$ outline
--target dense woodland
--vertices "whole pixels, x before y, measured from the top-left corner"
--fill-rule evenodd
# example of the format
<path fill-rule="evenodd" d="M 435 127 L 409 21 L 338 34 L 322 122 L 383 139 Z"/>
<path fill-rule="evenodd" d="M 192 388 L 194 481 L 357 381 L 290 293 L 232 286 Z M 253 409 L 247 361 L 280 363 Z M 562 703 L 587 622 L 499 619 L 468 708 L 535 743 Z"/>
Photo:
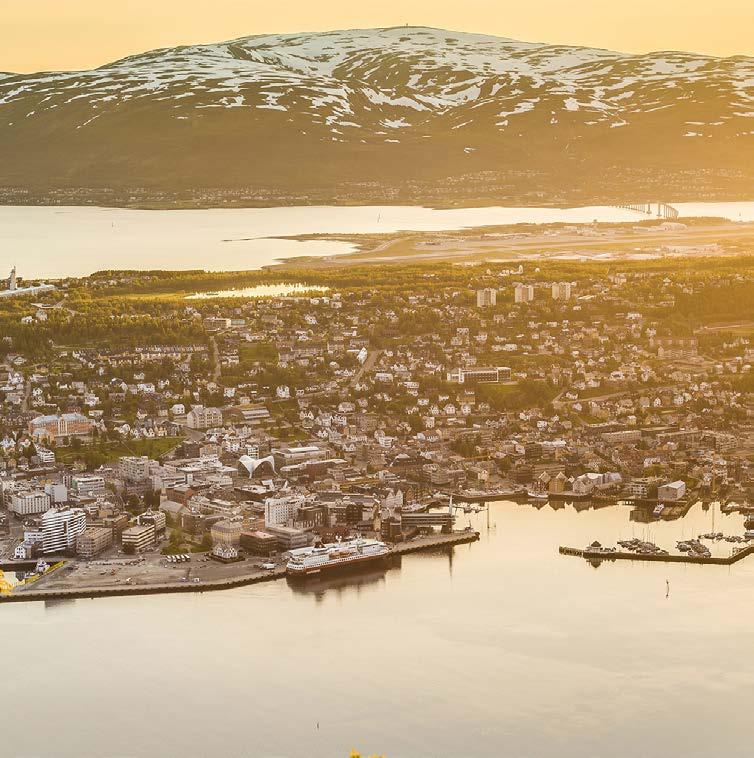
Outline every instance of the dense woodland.
<path fill-rule="evenodd" d="M 568 280 L 577 285 L 602 281 L 617 271 L 641 276 L 632 278 L 630 295 L 637 307 L 647 302 L 664 303 L 643 311 L 657 321 L 663 334 L 679 336 L 690 335 L 704 325 L 750 319 L 754 297 L 754 257 L 732 258 L 694 258 L 621 263 L 541 262 L 535 269 L 528 263 L 522 276 L 501 277 L 502 264 L 459 266 L 448 263 L 386 265 L 213 273 L 201 271 L 101 271 L 82 279 L 65 281 L 57 291 L 34 297 L 6 298 L 0 302 L 0 358 L 12 353 L 40 360 L 53 349 L 91 347 L 114 349 L 153 344 L 194 344 L 208 341 L 200 319 L 232 304 L 243 304 L 240 299 L 185 300 L 192 293 L 283 283 L 296 283 L 329 288 L 347 298 L 369 293 L 373 307 L 389 311 L 411 295 L 427 295 L 450 291 L 458 304 L 472 305 L 475 287 L 499 286 L 497 312 L 506 313 L 512 304 L 512 283 L 520 279 L 535 283 Z M 414 309 L 397 312 L 398 321 L 379 321 L 372 336 L 376 346 L 385 346 L 401 335 L 423 335 L 439 328 L 433 313 Z M 608 300 L 582 303 L 583 320 L 610 316 L 627 309 L 625 303 Z M 281 378 L 274 375 L 275 354 L 273 345 L 266 356 L 244 354 L 238 374 L 260 360 L 270 372 L 269 382 Z M 544 296 L 531 305 L 532 317 L 547 318 L 555 306 Z M 662 273 L 672 278 L 672 287 L 663 284 Z M 665 285 L 669 295 L 664 301 L 659 295 Z"/>

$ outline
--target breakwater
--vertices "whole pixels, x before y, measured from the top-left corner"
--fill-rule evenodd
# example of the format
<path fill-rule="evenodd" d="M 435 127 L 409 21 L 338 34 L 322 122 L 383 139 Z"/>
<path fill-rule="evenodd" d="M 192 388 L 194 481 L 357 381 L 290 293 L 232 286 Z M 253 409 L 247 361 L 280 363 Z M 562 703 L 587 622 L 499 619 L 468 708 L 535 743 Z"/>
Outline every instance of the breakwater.
<path fill-rule="evenodd" d="M 588 560 L 599 560 L 603 561 L 618 560 L 643 561 L 673 563 L 684 563 L 708 565 L 731 565 L 754 553 L 754 543 L 725 557 L 678 554 L 663 554 L 647 553 L 643 554 L 624 551 L 612 551 L 583 549 L 561 546 L 558 551 L 562 555 L 581 557 Z"/>

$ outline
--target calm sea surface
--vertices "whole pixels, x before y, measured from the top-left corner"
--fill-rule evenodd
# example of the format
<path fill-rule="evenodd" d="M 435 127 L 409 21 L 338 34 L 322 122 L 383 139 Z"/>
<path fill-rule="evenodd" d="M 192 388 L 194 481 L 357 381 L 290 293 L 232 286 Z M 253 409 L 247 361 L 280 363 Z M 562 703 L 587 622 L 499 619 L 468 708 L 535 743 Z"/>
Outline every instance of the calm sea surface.
<path fill-rule="evenodd" d="M 650 525 L 633 522 L 627 506 L 581 510 L 497 503 L 486 513 L 468 517 L 482 533 L 481 542 L 444 552 L 410 555 L 389 570 L 316 583 L 294 591 L 284 580 L 225 592 L 0 606 L 4 650 L 2 678 L 4 694 L 0 755 L 83 758 L 108 756 L 347 757 L 352 747 L 393 758 L 552 757 L 751 756 L 750 704 L 754 701 L 754 668 L 751 662 L 754 585 L 754 557 L 730 567 L 618 562 L 593 567 L 581 559 L 558 556 L 559 544 L 582 547 L 594 538 L 609 544 L 622 537 L 649 537 L 664 546 L 711 530 L 743 534 L 742 518 L 695 506 L 683 521 Z"/>
<path fill-rule="evenodd" d="M 590 207 L 566 209 L 530 208 L 479 208 L 440 210 L 418 207 L 293 207 L 254 209 L 161 210 L 153 211 L 84 207 L 0 206 L 0 276 L 15 263 L 21 276 L 33 277 L 83 276 L 102 269 L 164 269 L 247 270 L 259 268 L 284 257 L 340 255 L 355 250 L 351 244 L 321 240 L 299 241 L 278 238 L 305 234 L 394 232 L 398 230 L 435 231 L 499 224 L 567 222 L 572 223 L 635 221 L 648 218 L 640 214 L 611 207 Z M 717 215 L 737 221 L 754 220 L 754 202 L 677 204 L 682 215 Z"/>

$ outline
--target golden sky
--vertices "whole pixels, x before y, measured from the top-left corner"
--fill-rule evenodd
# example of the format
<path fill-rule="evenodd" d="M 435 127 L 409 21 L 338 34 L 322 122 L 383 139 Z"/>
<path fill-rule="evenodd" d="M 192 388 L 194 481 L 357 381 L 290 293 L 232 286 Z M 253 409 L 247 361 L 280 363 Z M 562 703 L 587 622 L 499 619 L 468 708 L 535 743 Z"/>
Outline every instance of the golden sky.
<path fill-rule="evenodd" d="M 681 49 L 720 55 L 754 55 L 754 0 L 630 0 L 620 3 L 610 0 L 399 0 L 209 0 L 51 0 L 0 0 L 0 71 L 22 72 L 93 67 L 138 52 L 179 44 L 219 41 L 252 34 L 358 28 L 412 24 L 499 35 L 523 40 L 585 45 L 632 52 Z"/>

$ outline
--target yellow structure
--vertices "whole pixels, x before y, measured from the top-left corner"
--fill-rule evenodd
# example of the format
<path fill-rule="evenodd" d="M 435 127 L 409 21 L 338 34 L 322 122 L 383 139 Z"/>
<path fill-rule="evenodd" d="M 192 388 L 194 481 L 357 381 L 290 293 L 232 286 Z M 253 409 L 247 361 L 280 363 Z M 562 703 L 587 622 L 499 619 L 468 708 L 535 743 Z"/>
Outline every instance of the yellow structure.
<path fill-rule="evenodd" d="M 9 595 L 12 591 L 12 586 L 5 578 L 4 572 L 0 569 L 0 595 Z"/>

